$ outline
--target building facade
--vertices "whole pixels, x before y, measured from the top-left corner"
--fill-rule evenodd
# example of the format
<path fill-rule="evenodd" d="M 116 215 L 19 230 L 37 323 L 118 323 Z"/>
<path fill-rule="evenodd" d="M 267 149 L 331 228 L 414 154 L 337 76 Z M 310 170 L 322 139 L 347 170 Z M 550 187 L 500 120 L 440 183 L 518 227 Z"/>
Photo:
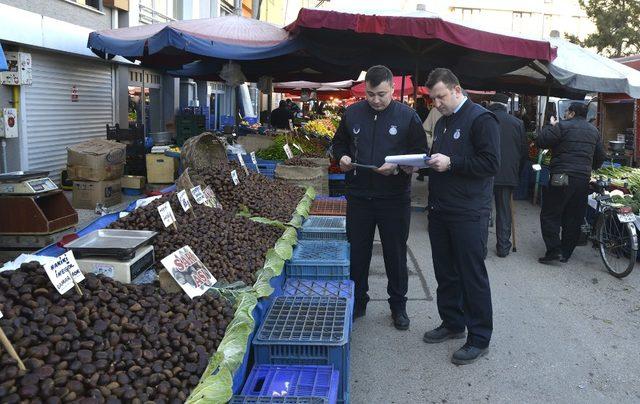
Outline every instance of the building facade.
<path fill-rule="evenodd" d="M 218 102 L 210 110 L 230 115 L 234 108 L 231 95 L 232 89 L 222 84 L 196 83 L 175 78 L 156 70 L 145 69 L 121 58 L 106 61 L 97 57 L 86 47 L 88 36 L 91 31 L 167 22 L 178 19 L 208 18 L 232 13 L 235 5 L 224 0 L 0 0 L 0 43 L 6 53 L 17 52 L 31 56 L 32 83 L 19 85 L 0 85 L 0 111 L 4 108 L 17 108 L 19 137 L 5 140 L 3 151 L 6 171 L 29 170 L 48 170 L 52 179 L 58 183 L 61 171 L 65 166 L 68 146 L 90 138 L 106 137 L 106 125 L 118 124 L 127 128 L 131 123 L 144 124 L 147 133 L 172 129 L 175 116 L 182 108 L 193 104 L 196 98 L 201 100 L 201 106 L 208 112 L 211 100 Z M 244 15 L 251 15 L 251 0 L 237 1 Z"/>

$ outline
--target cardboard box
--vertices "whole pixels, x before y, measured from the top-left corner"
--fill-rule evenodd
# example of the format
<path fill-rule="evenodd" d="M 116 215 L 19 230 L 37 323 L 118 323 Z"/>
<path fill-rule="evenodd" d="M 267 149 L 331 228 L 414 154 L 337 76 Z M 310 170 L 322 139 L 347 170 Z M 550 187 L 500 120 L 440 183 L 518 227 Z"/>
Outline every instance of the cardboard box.
<path fill-rule="evenodd" d="M 72 207 L 80 209 L 95 209 L 96 203 L 101 203 L 107 207 L 120 203 L 122 199 L 121 179 L 116 180 L 98 181 L 99 182 L 87 181 L 74 181 L 73 185 L 72 200 Z"/>
<path fill-rule="evenodd" d="M 122 177 L 126 158 L 126 145 L 112 140 L 100 139 L 93 139 L 73 145 L 67 148 L 68 153 L 67 162 L 69 179 L 83 181 L 95 181 L 112 180 Z"/>
<path fill-rule="evenodd" d="M 122 177 L 122 188 L 139 189 L 143 189 L 145 185 L 146 178 L 143 176 L 126 175 Z"/>
<path fill-rule="evenodd" d="M 163 154 L 155 154 L 151 153 L 146 155 L 147 181 L 154 184 L 168 184 L 174 182 L 177 171 L 177 162 L 174 158 L 166 156 Z"/>

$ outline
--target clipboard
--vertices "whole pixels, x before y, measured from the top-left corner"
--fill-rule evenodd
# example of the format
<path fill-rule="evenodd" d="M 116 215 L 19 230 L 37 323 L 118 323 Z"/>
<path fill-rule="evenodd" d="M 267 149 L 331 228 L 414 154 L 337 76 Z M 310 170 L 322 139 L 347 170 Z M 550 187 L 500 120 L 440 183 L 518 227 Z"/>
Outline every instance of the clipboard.
<path fill-rule="evenodd" d="M 374 165 L 368 165 L 357 163 L 352 162 L 351 165 L 355 167 L 361 168 L 374 169 L 378 169 L 378 167 Z"/>

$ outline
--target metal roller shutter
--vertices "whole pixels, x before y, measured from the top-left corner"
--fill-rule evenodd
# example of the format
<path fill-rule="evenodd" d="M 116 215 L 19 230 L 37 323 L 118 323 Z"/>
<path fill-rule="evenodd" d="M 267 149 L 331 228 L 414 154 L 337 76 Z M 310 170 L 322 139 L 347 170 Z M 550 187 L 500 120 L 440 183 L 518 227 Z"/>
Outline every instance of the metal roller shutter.
<path fill-rule="evenodd" d="M 92 138 L 106 136 L 106 123 L 113 123 L 112 69 L 109 63 L 44 52 L 32 51 L 32 67 L 33 85 L 23 87 L 25 94 L 26 139 L 27 143 L 28 169 L 33 170 L 50 170 L 50 178 L 56 182 L 60 182 L 60 172 L 66 167 L 67 155 L 66 148 L 70 145 Z M 72 102 L 72 90 L 74 85 L 77 90 L 78 98 L 77 102 Z"/>

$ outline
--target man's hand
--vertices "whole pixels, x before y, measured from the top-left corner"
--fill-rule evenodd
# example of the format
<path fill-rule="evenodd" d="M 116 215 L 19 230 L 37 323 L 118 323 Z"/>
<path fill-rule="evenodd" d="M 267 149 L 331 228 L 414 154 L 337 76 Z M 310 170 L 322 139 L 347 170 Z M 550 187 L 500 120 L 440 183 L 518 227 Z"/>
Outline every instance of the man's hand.
<path fill-rule="evenodd" d="M 431 156 L 430 160 L 427 161 L 428 166 L 437 172 L 443 172 L 448 171 L 450 166 L 451 160 L 450 162 L 450 157 L 442 154 L 436 153 Z"/>
<path fill-rule="evenodd" d="M 550 118 L 550 124 L 554 126 L 558 123 L 558 120 L 554 117 L 556 116 L 551 115 Z"/>
<path fill-rule="evenodd" d="M 400 165 L 399 167 L 407 174 L 410 175 L 413 173 L 418 171 L 418 167 Z"/>
<path fill-rule="evenodd" d="M 374 171 L 378 173 L 386 176 L 393 175 L 397 174 L 398 170 L 398 165 L 396 164 L 388 163 L 384 163 L 382 166 L 374 170 Z"/>
<path fill-rule="evenodd" d="M 341 171 L 343 172 L 347 172 L 353 169 L 352 160 L 350 156 L 345 155 L 341 158 L 339 163 Z"/>

